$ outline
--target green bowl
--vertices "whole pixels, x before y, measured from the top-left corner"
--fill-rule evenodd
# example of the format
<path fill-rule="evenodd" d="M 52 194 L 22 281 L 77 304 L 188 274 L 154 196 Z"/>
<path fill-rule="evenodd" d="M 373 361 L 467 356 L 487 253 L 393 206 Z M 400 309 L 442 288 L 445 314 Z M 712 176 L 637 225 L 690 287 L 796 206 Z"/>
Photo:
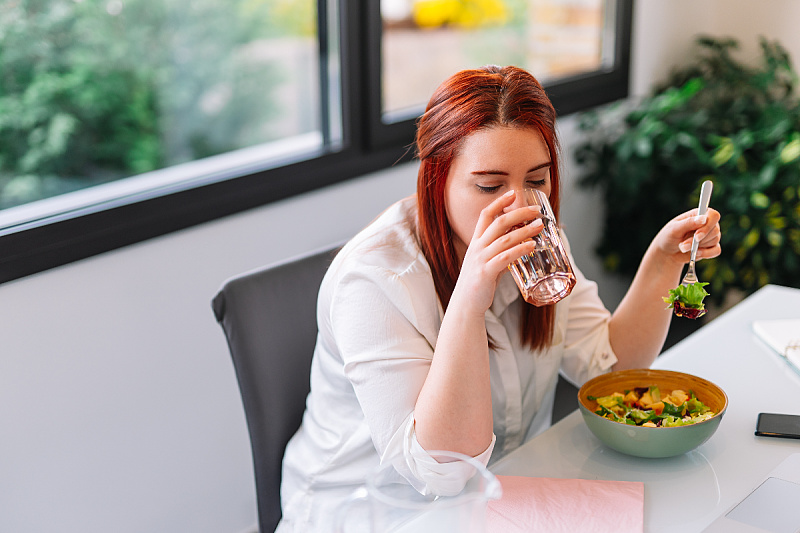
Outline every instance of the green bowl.
<path fill-rule="evenodd" d="M 708 440 L 718 428 L 728 404 L 727 396 L 720 387 L 702 378 L 676 371 L 645 369 L 634 369 L 607 373 L 587 381 L 578 392 L 579 407 L 586 425 L 595 436 L 610 448 L 629 455 L 650 458 L 660 458 L 680 455 L 696 448 Z M 663 392 L 678 389 L 686 391 L 692 390 L 698 398 L 716 413 L 712 418 L 692 425 L 673 427 L 647 427 L 628 425 L 613 421 L 595 414 L 597 403 L 587 397 L 599 397 L 656 384 Z"/>

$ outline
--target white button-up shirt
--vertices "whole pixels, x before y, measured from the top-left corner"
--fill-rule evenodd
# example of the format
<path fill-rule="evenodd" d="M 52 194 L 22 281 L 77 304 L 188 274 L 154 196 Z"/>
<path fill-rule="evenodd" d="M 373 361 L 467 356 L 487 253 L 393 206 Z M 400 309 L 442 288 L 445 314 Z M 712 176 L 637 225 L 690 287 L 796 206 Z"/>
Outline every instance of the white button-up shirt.
<path fill-rule="evenodd" d="M 311 372 L 311 389 L 302 426 L 287 447 L 283 469 L 282 500 L 284 517 L 277 531 L 329 531 L 332 517 L 345 498 L 378 466 L 392 461 L 399 474 L 421 492 L 437 493 L 459 483 L 458 474 L 437 463 L 418 443 L 414 432 L 414 406 L 429 370 L 443 316 L 430 269 L 416 239 L 416 198 L 410 197 L 395 204 L 345 246 L 335 258 L 322 283 L 318 301 L 318 337 Z M 608 323 L 610 315 L 598 297 L 596 284 L 586 279 L 572 262 L 577 280 L 572 293 L 556 305 L 555 330 L 550 348 L 535 352 L 520 343 L 520 312 L 525 304 L 509 272 L 501 278 L 491 307 L 486 313 L 486 328 L 497 347 L 489 352 L 494 438 L 490 447 L 477 458 L 485 464 L 495 461 L 549 427 L 559 370 L 576 385 L 609 370 L 617 360 L 609 344 Z"/>

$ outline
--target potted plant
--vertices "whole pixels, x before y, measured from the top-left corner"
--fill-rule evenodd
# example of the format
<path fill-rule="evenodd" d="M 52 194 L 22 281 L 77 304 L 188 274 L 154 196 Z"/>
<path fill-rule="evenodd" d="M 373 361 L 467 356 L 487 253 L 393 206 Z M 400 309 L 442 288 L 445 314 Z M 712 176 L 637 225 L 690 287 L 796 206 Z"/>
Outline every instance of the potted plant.
<path fill-rule="evenodd" d="M 596 249 L 607 270 L 632 277 L 649 242 L 669 218 L 697 204 L 701 182 L 709 178 L 715 183 L 711 205 L 721 213 L 722 253 L 718 258 L 699 262 L 698 277 L 709 283 L 710 301 L 719 305 L 731 291 L 748 294 L 768 283 L 800 287 L 800 102 L 795 90 L 798 80 L 787 52 L 779 43 L 760 40 L 762 56 L 759 66 L 748 66 L 731 56 L 739 42 L 729 38 L 700 37 L 696 40 L 698 51 L 692 63 L 673 72 L 667 82 L 639 102 L 627 101 L 581 114 L 578 124 L 584 136 L 576 152 L 576 159 L 586 172 L 579 184 L 602 189 L 606 207 L 601 241 Z"/>

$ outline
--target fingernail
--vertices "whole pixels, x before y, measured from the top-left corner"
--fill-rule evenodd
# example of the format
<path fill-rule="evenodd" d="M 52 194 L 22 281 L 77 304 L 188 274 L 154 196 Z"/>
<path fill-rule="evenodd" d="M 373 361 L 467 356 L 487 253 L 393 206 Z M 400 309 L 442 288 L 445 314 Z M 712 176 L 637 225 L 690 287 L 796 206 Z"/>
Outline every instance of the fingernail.
<path fill-rule="evenodd" d="M 506 197 L 509 197 L 513 195 L 514 194 L 514 190 L 513 189 L 508 191 L 502 196 Z"/>
<path fill-rule="evenodd" d="M 679 244 L 679 250 L 684 253 L 689 251 L 691 248 L 691 244 L 689 243 L 684 242 Z"/>
<path fill-rule="evenodd" d="M 705 235 L 701 233 L 696 233 L 694 237 L 698 242 L 700 242 L 704 239 Z"/>
<path fill-rule="evenodd" d="M 705 224 L 707 217 L 706 215 L 700 215 L 694 217 L 694 222 L 698 224 Z"/>

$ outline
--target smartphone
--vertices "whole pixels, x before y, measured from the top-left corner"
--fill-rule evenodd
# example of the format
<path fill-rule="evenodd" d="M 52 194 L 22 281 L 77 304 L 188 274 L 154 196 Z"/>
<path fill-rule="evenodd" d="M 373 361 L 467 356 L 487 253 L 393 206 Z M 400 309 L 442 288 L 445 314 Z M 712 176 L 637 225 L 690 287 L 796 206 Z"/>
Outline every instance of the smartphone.
<path fill-rule="evenodd" d="M 757 421 L 757 425 L 755 435 L 760 436 L 791 438 L 800 439 L 800 415 L 769 413 L 759 413 Z"/>

